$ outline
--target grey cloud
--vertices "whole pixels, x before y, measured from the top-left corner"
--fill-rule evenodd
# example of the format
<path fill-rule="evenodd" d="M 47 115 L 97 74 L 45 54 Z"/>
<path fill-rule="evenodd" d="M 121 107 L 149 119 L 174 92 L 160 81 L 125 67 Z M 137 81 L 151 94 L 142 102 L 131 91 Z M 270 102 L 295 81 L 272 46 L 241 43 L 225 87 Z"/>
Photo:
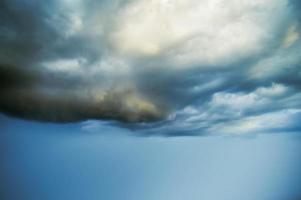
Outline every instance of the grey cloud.
<path fill-rule="evenodd" d="M 252 134 L 259 133 L 269 133 L 299 131 L 300 127 L 299 123 L 301 110 L 301 102 L 300 104 L 301 93 L 287 89 L 280 94 L 270 94 L 261 92 L 262 87 L 255 91 L 248 93 L 231 93 L 223 92 L 215 93 L 212 98 L 200 104 L 196 103 L 179 110 L 163 122 L 148 124 L 150 125 L 130 126 L 130 128 L 140 136 L 142 131 L 147 135 L 179 136 L 204 135 L 212 135 L 229 134 L 238 135 L 250 133 Z M 127 128 L 129 125 L 125 125 Z"/>
<path fill-rule="evenodd" d="M 103 80 L 90 80 L 83 75 L 46 71 L 40 63 L 59 59 L 68 59 L 72 58 L 83 57 L 90 63 L 101 58 L 101 50 L 96 48 L 95 41 L 81 34 L 77 34 L 69 37 L 66 36 L 66 31 L 69 27 L 70 21 L 68 14 L 68 9 L 63 7 L 59 1 L 50 1 L 46 2 L 30 1 L 1 1 L 0 9 L 1 17 L 1 27 L 0 31 L 1 37 L 0 62 L 0 83 L 1 91 L 0 110 L 5 113 L 11 115 L 35 120 L 59 122 L 66 122 L 79 121 L 92 118 L 99 119 L 110 119 L 131 122 L 151 121 L 161 119 L 164 114 L 163 108 L 160 112 L 151 103 L 138 97 L 131 90 L 117 91 L 114 88 L 102 89 L 101 99 L 96 99 L 95 95 L 90 95 L 91 91 L 90 87 L 103 88 L 95 84 L 103 84 Z M 103 43 L 99 37 L 99 46 Z"/>
<path fill-rule="evenodd" d="M 75 92 L 68 90 L 61 89 L 47 93 L 29 87 L 19 87 L 17 88 L 9 88 L 3 89 L 0 93 L 2 97 L 0 101 L 0 111 L 10 115 L 35 120 L 41 121 L 60 122 L 58 123 L 81 121 L 87 119 L 98 119 L 117 120 L 125 122 L 147 122 L 162 119 L 166 112 L 162 109 L 160 110 L 148 102 L 135 96 L 131 91 L 124 90 L 120 92 L 111 90 L 103 94 L 99 99 L 94 96 L 87 93 L 83 95 L 84 91 L 79 92 Z"/>
<path fill-rule="evenodd" d="M 266 116 L 270 113 L 278 114 L 289 110 L 301 109 L 300 100 L 301 76 L 300 41 L 299 37 L 301 24 L 299 11 L 300 5 L 299 1 L 290 0 L 287 7 L 281 5 L 285 0 L 275 1 L 275 5 L 248 9 L 248 7 L 241 8 L 245 13 L 241 13 L 240 9 L 233 4 L 236 18 L 227 12 L 222 13 L 231 20 L 228 26 L 221 26 L 221 33 L 235 22 L 239 24 L 249 20 L 272 22 L 264 25 L 278 24 L 267 29 L 268 32 L 263 34 L 261 44 L 256 40 L 243 40 L 244 44 L 252 50 L 244 52 L 235 46 L 240 36 L 231 40 L 234 51 L 228 55 L 223 46 L 229 46 L 222 36 L 216 37 L 206 30 L 196 30 L 205 36 L 201 39 L 197 34 L 187 36 L 178 41 L 178 37 L 165 38 L 164 29 L 151 22 L 144 22 L 159 29 L 158 36 L 148 35 L 142 38 L 143 30 L 138 27 L 137 43 L 128 41 L 134 38 L 122 24 L 136 24 L 135 17 L 128 21 L 120 19 L 128 15 L 119 11 L 134 5 L 136 1 L 79 1 L 69 4 L 64 1 L 51 0 L 46 2 L 13 0 L 0 2 L 0 85 L 1 89 L 0 110 L 7 114 L 23 118 L 43 121 L 64 122 L 80 121 L 90 119 L 118 120 L 111 126 L 121 126 L 148 135 L 163 135 L 170 136 L 211 134 L 219 128 L 234 126 L 239 127 L 239 122 L 244 123 L 257 116 Z M 275 84 L 287 88 L 285 95 L 265 96 L 257 91 L 263 88 L 270 89 Z M 285 7 L 284 11 L 272 18 L 264 13 L 270 12 L 273 7 L 280 12 L 280 8 Z M 290 39 L 283 45 L 288 30 L 293 25 L 297 28 Z M 280 129 L 294 130 L 299 128 L 294 122 Z M 289 114 L 292 120 L 300 119 L 298 114 Z M 241 105 L 233 105 L 237 99 L 242 99 Z M 222 103 L 218 105 L 213 103 L 218 97 Z M 114 43 L 114 39 L 122 40 L 119 46 Z M 174 20 L 173 16 L 168 15 L 163 19 Z M 147 9 L 142 3 L 135 8 Z M 237 28 L 243 32 L 246 27 L 242 25 Z M 200 43 L 206 47 L 193 48 Z M 240 130 L 227 128 L 227 132 Z M 272 130 L 273 126 L 262 130 Z M 247 99 L 253 102 L 248 104 Z M 151 40 L 155 45 L 149 44 Z M 247 12 L 252 12 L 249 17 Z M 257 15 L 252 13 L 259 11 Z M 231 11 L 232 7 L 226 8 Z"/>

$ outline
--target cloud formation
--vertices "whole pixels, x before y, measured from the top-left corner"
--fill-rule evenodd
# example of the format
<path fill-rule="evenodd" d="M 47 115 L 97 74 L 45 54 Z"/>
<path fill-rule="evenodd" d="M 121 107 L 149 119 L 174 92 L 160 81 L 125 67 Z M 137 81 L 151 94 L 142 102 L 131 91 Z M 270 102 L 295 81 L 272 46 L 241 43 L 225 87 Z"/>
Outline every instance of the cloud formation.
<path fill-rule="evenodd" d="M 300 39 L 301 27 L 300 2 L 293 0 L 256 0 L 252 1 L 194 0 L 151 0 L 113 1 L 51 0 L 46 3 L 32 0 L 5 0 L 0 3 L 0 83 L 1 91 L 0 108 L 1 112 L 11 115 L 39 121 L 66 122 L 100 119 L 118 121 L 111 124 L 138 130 L 144 134 L 173 135 L 195 135 L 225 133 L 238 133 L 281 131 L 297 131 L 300 127 L 297 122 L 300 118 L 301 103 L 301 43 Z"/>

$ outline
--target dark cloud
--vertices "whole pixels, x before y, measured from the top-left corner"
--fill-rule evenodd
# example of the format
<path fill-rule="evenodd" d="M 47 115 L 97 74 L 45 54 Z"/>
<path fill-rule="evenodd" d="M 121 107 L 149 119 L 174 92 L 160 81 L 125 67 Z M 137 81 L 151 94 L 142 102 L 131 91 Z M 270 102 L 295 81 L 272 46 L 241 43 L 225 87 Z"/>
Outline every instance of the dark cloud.
<path fill-rule="evenodd" d="M 24 69 L 13 66 L 7 65 L 1 65 L 0 63 L 0 85 L 1 91 L 15 88 L 24 87 L 33 87 L 38 80 L 40 78 L 34 72 L 30 72 L 29 70 Z"/>
<path fill-rule="evenodd" d="M 161 119 L 165 113 L 156 110 L 156 108 L 139 108 L 131 108 L 137 104 L 145 104 L 147 103 L 135 96 L 132 91 L 128 90 L 122 91 L 116 91 L 110 88 L 104 91 L 100 100 L 90 95 L 91 82 L 102 84 L 102 80 L 94 80 L 93 76 L 86 78 L 81 75 L 65 72 L 48 71 L 41 65 L 45 62 L 60 59 L 70 59 L 80 57 L 84 57 L 90 64 L 101 57 L 101 50 L 96 47 L 93 35 L 91 38 L 84 36 L 80 33 L 76 34 L 68 33 L 72 21 L 71 10 L 58 1 L 49 1 L 45 3 L 37 1 L 19 1 L 1 1 L 0 6 L 1 20 L 0 39 L 0 83 L 1 91 L 0 110 L 7 114 L 19 117 L 36 120 L 58 122 L 66 122 L 79 121 L 92 118 L 99 119 L 110 119 L 131 122 L 151 121 Z M 133 105 L 125 105 L 129 95 L 133 95 L 134 101 Z M 100 39 L 98 46 L 101 46 L 102 42 Z M 103 77 L 100 73 L 98 79 Z"/>
<path fill-rule="evenodd" d="M 224 5 L 216 4 L 212 13 L 202 7 L 193 6 L 197 1 L 184 1 L 171 7 L 142 0 L 138 1 L 60 1 L 54 0 L 43 2 L 32 0 L 5 0 L 0 2 L 0 86 L 1 90 L 0 111 L 6 114 L 33 120 L 59 122 L 69 122 L 93 119 L 102 119 L 120 121 L 112 124 L 144 132 L 147 135 L 165 135 L 170 136 L 211 134 L 215 132 L 239 132 L 278 130 L 297 130 L 300 126 L 286 121 L 299 119 L 301 80 L 300 3 L 296 1 L 277 0 L 273 4 L 267 1 L 251 3 L 235 3 L 231 1 Z M 286 126 L 281 127 L 271 124 L 265 126 L 249 127 L 245 124 L 251 123 L 255 126 L 261 120 L 283 120 Z M 163 12 L 147 12 L 153 10 L 161 9 Z M 203 20 L 201 25 L 193 23 Z M 213 17 L 203 18 L 208 15 Z"/>
<path fill-rule="evenodd" d="M 12 89 L 1 91 L 0 110 L 9 115 L 20 117 L 33 120 L 56 122 L 60 123 L 80 121 L 88 119 L 98 119 L 117 120 L 125 122 L 148 122 L 158 120 L 163 118 L 165 114 L 163 110 L 158 110 L 151 108 L 145 108 L 138 105 L 142 102 L 135 102 L 131 105 L 126 104 L 128 96 L 130 92 L 115 93 L 115 92 L 105 94 L 101 100 L 91 99 L 73 93 L 69 91 L 61 91 L 57 94 L 44 94 L 31 88 L 25 88 Z"/>

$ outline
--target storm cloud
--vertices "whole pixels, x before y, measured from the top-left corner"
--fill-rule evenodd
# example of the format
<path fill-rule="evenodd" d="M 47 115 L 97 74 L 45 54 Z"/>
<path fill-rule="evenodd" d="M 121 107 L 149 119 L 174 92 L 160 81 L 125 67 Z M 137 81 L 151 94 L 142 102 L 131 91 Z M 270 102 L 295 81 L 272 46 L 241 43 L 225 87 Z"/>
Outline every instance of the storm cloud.
<path fill-rule="evenodd" d="M 110 120 L 112 126 L 118 126 L 140 131 L 147 135 L 198 135 L 232 133 L 231 134 L 281 132 L 299 131 L 301 116 L 301 27 L 300 2 L 293 0 L 273 0 L 237 1 L 209 0 L 201 1 L 191 0 L 170 1 L 166 0 L 100 1 L 89 0 L 63 1 L 52 0 L 47 3 L 33 0 L 5 0 L 0 2 L 0 111 L 6 114 L 27 119 L 62 123 L 91 120 Z M 83 123 L 83 127 L 94 127 L 90 123 L 102 123 L 97 121 L 88 121 Z"/>

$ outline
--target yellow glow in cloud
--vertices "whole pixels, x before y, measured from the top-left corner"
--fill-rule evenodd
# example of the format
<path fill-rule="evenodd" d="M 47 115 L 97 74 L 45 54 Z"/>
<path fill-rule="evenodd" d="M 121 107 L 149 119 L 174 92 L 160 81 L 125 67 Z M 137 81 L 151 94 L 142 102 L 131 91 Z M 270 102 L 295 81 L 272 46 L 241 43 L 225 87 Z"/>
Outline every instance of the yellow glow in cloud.
<path fill-rule="evenodd" d="M 283 47 L 286 48 L 290 47 L 291 46 L 299 39 L 300 35 L 297 29 L 298 27 L 296 25 L 292 25 L 292 27 L 291 25 L 287 31 L 287 33 L 283 41 Z"/>
<path fill-rule="evenodd" d="M 225 1 L 221 0 L 179 0 L 175 1 L 161 0 L 141 0 L 130 3 L 116 15 L 116 22 L 114 30 L 110 35 L 111 41 L 116 49 L 123 54 L 137 56 L 151 56 L 164 55 L 172 62 L 172 66 L 192 64 L 198 63 L 205 64 L 218 64 L 225 61 L 250 55 L 259 51 L 263 48 L 263 42 L 268 41 L 273 35 L 269 33 L 278 25 L 270 22 L 273 16 L 275 11 L 280 12 L 286 9 L 286 0 L 277 0 L 277 3 L 272 3 L 272 0 L 258 0 L 248 1 L 244 0 L 240 1 L 234 0 Z"/>
<path fill-rule="evenodd" d="M 126 118 L 126 121 L 134 122 L 141 121 L 148 121 L 154 119 L 161 119 L 165 114 L 165 110 L 159 107 L 153 102 L 142 95 L 132 86 L 128 85 L 129 86 L 124 86 L 113 88 L 106 90 L 97 90 L 91 91 L 91 99 L 99 104 L 99 109 L 108 110 L 113 113 L 122 113 L 122 116 Z"/>

